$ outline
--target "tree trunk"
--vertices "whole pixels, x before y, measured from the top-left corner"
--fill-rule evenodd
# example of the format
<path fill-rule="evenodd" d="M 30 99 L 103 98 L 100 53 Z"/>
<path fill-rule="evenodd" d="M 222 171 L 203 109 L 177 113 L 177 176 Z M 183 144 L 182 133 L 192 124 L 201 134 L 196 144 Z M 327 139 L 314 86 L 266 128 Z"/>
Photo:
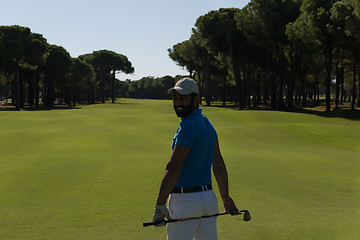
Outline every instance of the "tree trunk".
<path fill-rule="evenodd" d="M 34 101 L 34 84 L 35 80 L 34 71 L 31 71 L 31 72 L 28 77 L 28 103 L 30 107 L 33 107 Z"/>
<path fill-rule="evenodd" d="M 319 100 L 320 92 L 320 88 L 319 77 L 319 73 L 315 73 L 315 97 L 314 95 L 315 99 L 315 105 L 319 105 L 320 103 L 320 98 Z"/>
<path fill-rule="evenodd" d="M 20 100 L 20 108 L 24 108 L 25 106 L 25 95 L 24 82 L 26 74 L 22 73 L 20 73 L 19 83 L 19 87 L 20 95 L 19 94 Z"/>
<path fill-rule="evenodd" d="M 336 66 L 336 80 L 335 97 L 335 110 L 338 110 L 339 108 L 339 102 L 340 86 L 340 71 L 338 66 Z"/>
<path fill-rule="evenodd" d="M 12 83 L 10 82 L 12 82 L 8 73 L 5 73 L 6 81 L 7 85 L 6 83 L 7 88 L 5 89 L 7 89 L 6 92 L 6 103 L 8 103 L 9 93 L 11 93 L 11 89 Z"/>
<path fill-rule="evenodd" d="M 351 109 L 354 110 L 355 108 L 356 92 L 356 69 L 357 61 L 356 54 L 355 52 L 353 63 L 353 77 L 352 92 L 352 96 Z M 360 84 L 359 87 L 360 89 Z"/>
<path fill-rule="evenodd" d="M 72 106 L 71 102 L 72 96 L 71 91 L 71 87 L 67 85 L 63 88 L 65 88 L 65 100 L 66 104 L 70 107 Z"/>
<path fill-rule="evenodd" d="M 54 95 L 54 93 L 53 80 L 51 76 L 47 75 L 46 77 L 47 85 L 47 92 L 46 96 L 47 94 L 46 106 L 49 107 L 53 107 Z"/>
<path fill-rule="evenodd" d="M 105 80 L 104 78 L 106 77 L 102 77 L 101 79 L 100 86 L 100 101 L 103 103 L 105 103 Z"/>
<path fill-rule="evenodd" d="M 257 75 L 256 79 L 257 77 L 256 82 L 257 80 L 256 89 L 256 98 L 254 106 L 256 107 L 256 106 L 261 104 L 261 77 L 262 77 L 260 73 L 258 72 L 257 71 Z"/>
<path fill-rule="evenodd" d="M 283 64 L 284 66 L 284 51 L 285 45 L 283 42 L 281 45 L 281 50 L 279 54 L 280 54 L 279 59 L 280 57 L 279 64 L 279 81 L 278 98 L 278 106 L 279 108 L 283 108 L 284 106 L 283 98 L 284 98 L 283 92 L 284 90 L 284 78 L 283 74 L 284 70 L 282 69 L 284 69 Z"/>
<path fill-rule="evenodd" d="M 226 106 L 227 94 L 227 73 L 225 73 L 224 76 L 224 81 L 223 96 L 223 104 L 221 105 Z"/>
<path fill-rule="evenodd" d="M 265 77 L 264 75 L 263 88 L 264 92 L 263 93 L 263 103 L 266 107 L 267 106 L 269 98 L 269 87 L 268 78 L 266 77 L 266 73 L 264 73 Z"/>
<path fill-rule="evenodd" d="M 288 83 L 287 94 L 287 104 L 289 109 L 290 109 L 294 107 L 293 103 L 294 99 L 294 91 L 295 79 L 298 65 L 296 62 L 299 51 L 300 50 L 296 49 L 295 52 L 294 54 L 293 46 L 291 46 L 290 55 L 290 61 L 291 67 L 289 79 Z"/>
<path fill-rule="evenodd" d="M 246 73 L 244 80 L 244 81 L 246 92 L 246 101 L 245 106 L 246 104 L 248 108 L 251 108 L 251 87 L 252 77 L 254 73 L 253 72 L 253 71 L 249 64 L 246 68 L 247 75 Z"/>
<path fill-rule="evenodd" d="M 38 107 L 39 107 L 39 89 L 40 73 L 38 69 L 37 69 L 35 73 L 35 82 L 34 86 L 35 96 L 35 106 Z"/>
<path fill-rule="evenodd" d="M 194 79 L 195 77 L 195 72 L 193 75 L 193 70 L 189 70 L 189 74 L 190 78 Z"/>
<path fill-rule="evenodd" d="M 301 72 L 300 83 L 301 81 L 300 85 L 301 83 L 300 92 L 301 90 L 300 96 L 302 97 L 302 101 L 301 104 L 304 108 L 306 106 L 307 102 L 306 85 L 305 76 L 306 75 L 305 72 L 304 68 Z"/>
<path fill-rule="evenodd" d="M 346 99 L 344 96 L 345 95 L 344 82 L 344 69 L 342 69 L 342 73 L 341 77 L 342 77 L 340 85 L 340 97 L 339 102 L 340 100 L 340 105 L 343 105 L 343 102 L 347 100 Z"/>
<path fill-rule="evenodd" d="M 233 46 L 230 50 L 230 52 L 232 68 L 234 74 L 234 78 L 236 86 L 236 98 L 239 105 L 239 109 L 242 110 L 243 110 L 245 106 L 244 103 L 243 89 L 241 82 L 241 78 L 239 65 L 237 51 L 236 51 Z"/>
<path fill-rule="evenodd" d="M 16 110 L 20 110 L 20 104 L 21 100 L 20 93 L 21 92 L 20 87 L 20 71 L 19 66 L 17 63 L 15 82 L 15 88 L 16 94 L 15 92 L 16 100 Z"/>
<path fill-rule="evenodd" d="M 358 67 L 357 66 L 358 76 L 358 87 L 357 102 L 357 107 L 360 107 L 360 72 Z"/>
<path fill-rule="evenodd" d="M 71 86 L 72 90 L 72 106 L 74 107 L 76 106 L 77 96 L 77 88 L 76 81 L 78 80 L 73 79 L 72 82 L 72 88 Z"/>
<path fill-rule="evenodd" d="M 113 70 L 112 77 L 112 103 L 115 103 L 115 70 Z"/>
<path fill-rule="evenodd" d="M 200 101 L 200 105 L 202 105 L 203 94 L 203 90 L 204 84 L 203 78 L 201 74 L 201 72 L 198 72 L 197 76 L 198 74 L 199 84 L 199 93 Z"/>
<path fill-rule="evenodd" d="M 313 105 L 315 106 L 316 105 L 316 101 L 317 91 L 316 93 L 317 89 L 317 85 L 316 80 L 315 81 L 312 86 L 313 86 L 313 91 L 312 92 L 313 96 L 312 94 Z"/>
<path fill-rule="evenodd" d="M 205 91 L 206 95 L 205 93 L 206 106 L 210 106 L 211 104 L 210 87 L 210 65 L 208 56 L 206 56 L 205 59 L 204 73 Z"/>
<path fill-rule="evenodd" d="M 276 87 L 277 89 L 276 82 L 276 77 L 274 73 L 272 71 L 271 64 L 270 53 L 268 49 L 267 54 L 267 72 L 269 84 L 270 93 L 271 101 L 271 106 L 274 110 L 276 107 L 276 102 L 277 104 L 276 95 Z"/>
<path fill-rule="evenodd" d="M 242 76 L 244 87 L 244 92 L 243 90 L 244 96 L 244 107 L 246 107 L 248 101 L 249 95 L 248 89 L 249 85 L 248 87 L 249 71 L 249 66 L 244 66 L 243 71 L 243 78 Z"/>
<path fill-rule="evenodd" d="M 326 51 L 325 55 L 326 69 L 326 93 L 325 91 L 326 99 L 326 111 L 329 112 L 331 111 L 331 79 L 332 61 L 332 53 L 333 47 L 331 43 L 327 43 L 325 51 Z"/>
<path fill-rule="evenodd" d="M 88 104 L 92 104 L 92 85 L 91 83 L 88 87 L 88 90 L 86 95 L 88 103 Z"/>
<path fill-rule="evenodd" d="M 280 109 L 284 108 L 284 98 L 283 100 L 284 96 L 283 94 L 284 88 L 284 84 L 283 80 L 284 81 L 282 73 L 280 73 L 279 76 L 279 82 L 278 99 L 278 106 Z M 282 71 L 281 69 L 280 72 Z"/>
<path fill-rule="evenodd" d="M 42 91 L 43 92 L 42 97 L 42 101 L 44 106 L 47 106 L 47 101 L 48 97 L 47 95 L 48 89 L 48 85 L 47 74 L 45 73 L 44 81 L 44 85 Z"/>

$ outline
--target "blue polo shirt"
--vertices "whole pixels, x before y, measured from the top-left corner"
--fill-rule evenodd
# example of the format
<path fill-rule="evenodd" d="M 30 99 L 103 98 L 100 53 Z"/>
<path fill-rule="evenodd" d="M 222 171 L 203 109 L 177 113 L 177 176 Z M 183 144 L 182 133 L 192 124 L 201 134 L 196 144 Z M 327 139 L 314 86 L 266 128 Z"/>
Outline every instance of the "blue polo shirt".
<path fill-rule="evenodd" d="M 177 145 L 185 146 L 191 148 L 191 149 L 183 164 L 182 169 L 175 187 L 193 187 L 211 184 L 211 167 L 214 156 L 214 146 L 217 138 L 217 134 L 212 124 L 203 113 L 201 109 L 195 109 L 186 117 L 182 120 L 172 142 L 172 150 Z"/>

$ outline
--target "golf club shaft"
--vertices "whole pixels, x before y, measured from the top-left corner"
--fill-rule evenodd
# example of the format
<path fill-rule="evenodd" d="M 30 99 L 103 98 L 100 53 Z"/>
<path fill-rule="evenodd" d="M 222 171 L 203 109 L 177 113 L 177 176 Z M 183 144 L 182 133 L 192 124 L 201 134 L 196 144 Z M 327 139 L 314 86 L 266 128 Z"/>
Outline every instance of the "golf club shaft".
<path fill-rule="evenodd" d="M 166 220 L 162 221 L 151 222 L 143 223 L 143 227 L 151 226 L 153 225 L 157 225 L 163 223 L 168 224 L 166 223 L 171 223 L 175 222 L 191 220 L 197 219 L 204 218 L 214 217 L 222 215 L 231 214 L 227 212 L 223 212 L 225 213 L 219 213 L 211 215 L 207 215 L 198 217 L 187 218 L 179 219 Z"/>

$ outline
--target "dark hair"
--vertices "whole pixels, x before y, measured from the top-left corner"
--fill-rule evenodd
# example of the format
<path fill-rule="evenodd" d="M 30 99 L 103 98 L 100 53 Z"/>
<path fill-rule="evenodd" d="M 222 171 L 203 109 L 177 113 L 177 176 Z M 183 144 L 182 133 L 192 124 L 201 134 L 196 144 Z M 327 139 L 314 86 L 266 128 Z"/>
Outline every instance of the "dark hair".
<path fill-rule="evenodd" d="M 191 97 L 194 98 L 199 95 L 196 93 L 191 93 Z"/>
<path fill-rule="evenodd" d="M 192 105 L 194 102 L 194 98 L 199 95 L 196 93 L 192 93 L 190 94 L 191 96 L 191 101 Z M 196 107 L 199 108 L 199 104 L 198 102 Z"/>

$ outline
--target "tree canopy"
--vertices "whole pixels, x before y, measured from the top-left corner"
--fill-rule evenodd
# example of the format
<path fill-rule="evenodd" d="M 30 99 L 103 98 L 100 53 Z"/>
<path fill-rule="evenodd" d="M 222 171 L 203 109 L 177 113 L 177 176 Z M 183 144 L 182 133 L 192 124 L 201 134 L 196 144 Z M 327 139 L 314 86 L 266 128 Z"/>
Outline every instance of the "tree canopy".
<path fill-rule="evenodd" d="M 235 103 L 239 109 L 252 108 L 261 105 L 268 106 L 274 109 L 293 108 L 297 106 L 324 105 L 326 111 L 336 110 L 345 102 L 351 102 L 352 110 L 360 106 L 360 3 L 356 0 L 252 0 L 243 8 L 222 8 L 208 12 L 196 20 L 189 39 L 173 45 L 168 51 L 169 57 L 179 66 L 187 70 L 190 76 L 199 83 L 201 99 L 208 105 L 213 101 L 222 101 L 224 106 L 228 103 Z M 28 27 L 15 26 L 0 26 L 0 98 L 10 99 L 18 110 L 26 104 L 38 106 L 40 102 L 50 107 L 56 102 L 68 104 L 104 102 L 110 99 L 115 102 L 117 97 L 156 98 L 169 98 L 163 91 L 182 76 L 150 76 L 134 81 L 116 79 L 116 73 L 121 72 L 129 75 L 135 71 L 131 63 L 125 55 L 109 50 L 97 50 L 74 58 L 61 46 L 50 45 L 41 34 L 31 32 Z"/>
<path fill-rule="evenodd" d="M 269 105 L 275 109 L 284 107 L 293 108 L 295 104 L 305 106 L 311 104 L 321 104 L 320 100 L 324 95 L 326 111 L 330 111 L 332 98 L 336 98 L 336 107 L 339 101 L 343 102 L 351 99 L 354 110 L 356 98 L 360 107 L 360 82 L 355 79 L 360 77 L 358 60 L 359 56 L 358 48 L 360 41 L 359 32 L 359 2 L 354 0 L 331 1 L 327 0 L 272 0 L 268 1 L 258 0 L 252 0 L 242 9 L 221 9 L 207 13 L 196 20 L 193 33 L 197 33 L 197 44 L 205 48 L 204 52 L 210 54 L 215 64 L 202 64 L 192 51 L 188 51 L 193 34 L 188 40 L 174 46 L 169 52 L 170 58 L 189 71 L 190 75 L 198 76 L 197 81 L 201 84 L 202 80 L 199 76 L 207 76 L 208 71 L 214 73 L 223 69 L 228 73 L 220 75 L 212 74 L 205 83 L 205 88 L 209 89 L 207 98 L 215 100 L 222 98 L 223 102 L 232 101 L 238 104 L 240 109 L 256 106 L 260 104 Z"/>
<path fill-rule="evenodd" d="M 29 28 L 16 25 L 11 26 L 0 26 L 0 79 L 7 79 L 0 82 L 0 98 L 11 99 L 13 105 L 18 109 L 23 108 L 25 104 L 39 106 L 40 101 L 48 107 L 52 107 L 54 103 L 64 103 L 70 105 L 76 105 L 76 103 L 86 102 L 90 103 L 99 102 L 104 102 L 110 96 L 115 103 L 115 91 L 118 84 L 115 84 L 115 73 L 119 71 L 129 74 L 134 72 L 134 68 L 126 56 L 109 50 L 94 51 L 93 53 L 81 55 L 77 58 L 72 58 L 65 48 L 58 46 L 48 44 L 46 39 L 40 34 L 31 32 Z"/>

